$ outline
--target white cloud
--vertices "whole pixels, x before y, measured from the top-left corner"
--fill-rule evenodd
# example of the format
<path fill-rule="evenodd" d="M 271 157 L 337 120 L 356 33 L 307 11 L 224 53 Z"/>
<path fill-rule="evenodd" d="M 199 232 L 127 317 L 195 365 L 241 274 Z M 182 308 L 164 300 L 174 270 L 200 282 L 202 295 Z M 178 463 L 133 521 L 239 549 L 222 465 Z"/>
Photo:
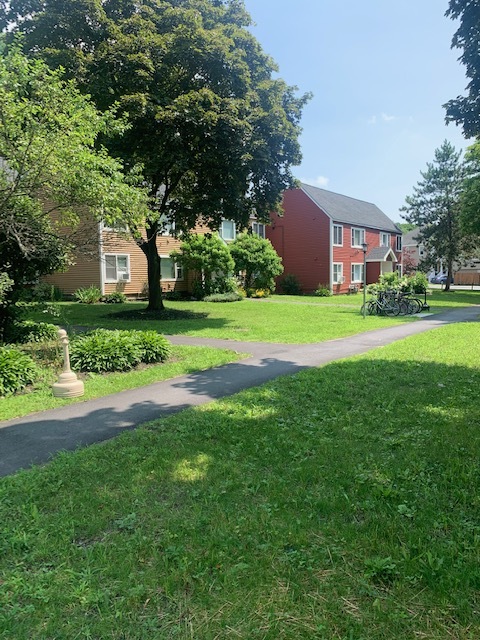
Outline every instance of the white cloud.
<path fill-rule="evenodd" d="M 327 187 L 329 183 L 329 178 L 328 178 L 324 176 L 318 176 L 315 178 L 301 178 L 300 181 L 306 184 L 323 188 Z"/>
<path fill-rule="evenodd" d="M 381 117 L 384 122 L 389 122 L 393 121 L 397 119 L 396 116 L 390 115 L 388 115 L 382 112 Z"/>

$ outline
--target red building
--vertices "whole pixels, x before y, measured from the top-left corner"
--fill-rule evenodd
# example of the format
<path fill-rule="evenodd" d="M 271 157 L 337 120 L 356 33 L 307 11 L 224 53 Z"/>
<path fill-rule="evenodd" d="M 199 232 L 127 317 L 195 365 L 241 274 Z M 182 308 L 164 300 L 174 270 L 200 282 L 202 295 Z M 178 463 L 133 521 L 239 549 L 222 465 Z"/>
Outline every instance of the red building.
<path fill-rule="evenodd" d="M 292 274 L 296 276 L 304 292 L 313 292 L 320 284 L 330 287 L 334 293 L 346 293 L 357 287 L 364 286 L 364 244 L 366 244 L 366 284 L 375 283 L 380 275 L 397 270 L 401 271 L 402 244 L 402 232 L 376 205 L 301 183 L 300 188 L 286 191 L 283 200 L 284 215 L 271 214 L 271 225 L 266 230 L 267 237 L 283 260 L 284 274 Z"/>

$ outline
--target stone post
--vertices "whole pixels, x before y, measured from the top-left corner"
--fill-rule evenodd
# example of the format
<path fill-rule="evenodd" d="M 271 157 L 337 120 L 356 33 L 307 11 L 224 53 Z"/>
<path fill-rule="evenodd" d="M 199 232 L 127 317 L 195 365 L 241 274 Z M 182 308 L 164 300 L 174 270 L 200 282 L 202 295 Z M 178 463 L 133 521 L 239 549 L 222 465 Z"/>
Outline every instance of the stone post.
<path fill-rule="evenodd" d="M 69 341 L 66 330 L 60 329 L 58 332 L 58 337 L 63 349 L 63 353 L 64 361 L 63 370 L 56 383 L 52 387 L 54 397 L 66 398 L 82 396 L 84 393 L 84 385 L 82 381 L 78 380 L 76 374 L 70 370 Z"/>

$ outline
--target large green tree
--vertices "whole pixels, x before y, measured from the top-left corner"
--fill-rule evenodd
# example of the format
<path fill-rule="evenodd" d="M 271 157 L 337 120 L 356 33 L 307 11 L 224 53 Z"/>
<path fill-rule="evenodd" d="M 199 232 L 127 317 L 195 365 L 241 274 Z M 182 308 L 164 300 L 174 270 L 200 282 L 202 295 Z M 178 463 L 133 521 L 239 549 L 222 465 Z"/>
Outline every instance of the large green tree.
<path fill-rule="evenodd" d="M 148 259 L 149 309 L 161 309 L 160 266 L 155 239 L 164 223 L 174 223 L 177 233 L 192 229 L 199 221 L 216 230 L 223 218 L 234 219 L 239 227 L 245 226 L 253 213 L 260 220 L 267 220 L 270 212 L 279 209 L 282 191 L 296 184 L 289 167 L 299 163 L 301 158 L 298 140 L 301 113 L 308 96 L 297 96 L 295 89 L 276 77 L 277 67 L 249 31 L 251 21 L 241 0 L 75 0 L 11 0 L 3 5 L 3 23 L 11 33 L 24 33 L 26 50 L 32 55 L 42 55 L 53 68 L 61 64 L 93 98 L 100 110 L 119 103 L 119 113 L 127 114 L 131 127 L 124 137 L 111 136 L 107 141 L 109 150 L 123 159 L 128 167 L 142 163 L 144 180 L 150 195 L 150 210 L 144 222 L 145 231 L 130 223 L 131 232 Z"/>
<path fill-rule="evenodd" d="M 452 19 L 458 21 L 458 27 L 452 39 L 452 48 L 457 48 L 461 50 L 460 60 L 465 67 L 466 75 L 469 79 L 466 96 L 460 96 L 445 103 L 447 121 L 453 121 L 462 126 L 466 138 L 480 136 L 480 3 L 476 0 L 450 0 L 446 15 Z"/>
<path fill-rule="evenodd" d="M 41 60 L 30 60 L 20 53 L 18 47 L 12 47 L 8 53 L 0 52 L 0 272 L 7 273 L 13 281 L 12 295 L 25 284 L 62 267 L 67 263 L 69 244 L 60 225 L 64 224 L 75 225 L 79 206 L 100 218 L 115 219 L 127 211 L 141 216 L 147 201 L 140 190 L 126 184 L 121 164 L 109 156 L 104 149 L 93 146 L 99 134 L 109 128 L 119 126 L 110 114 L 101 114 L 90 101 L 76 89 L 71 81 L 65 82 L 60 71 L 52 71 Z"/>
<path fill-rule="evenodd" d="M 427 248 L 426 254 L 419 265 L 426 268 L 434 266 L 437 260 L 442 259 L 447 266 L 448 277 L 446 287 L 447 291 L 450 287 L 450 282 L 453 278 L 453 263 L 462 258 L 465 250 L 465 240 L 460 223 L 461 197 L 465 175 L 465 169 L 461 159 L 461 152 L 457 152 L 448 141 L 444 141 L 441 147 L 435 150 L 433 163 L 427 163 L 427 170 L 421 172 L 422 179 L 413 188 L 413 195 L 406 197 L 406 204 L 402 210 L 407 221 L 413 223 L 419 227 L 418 238 Z"/>

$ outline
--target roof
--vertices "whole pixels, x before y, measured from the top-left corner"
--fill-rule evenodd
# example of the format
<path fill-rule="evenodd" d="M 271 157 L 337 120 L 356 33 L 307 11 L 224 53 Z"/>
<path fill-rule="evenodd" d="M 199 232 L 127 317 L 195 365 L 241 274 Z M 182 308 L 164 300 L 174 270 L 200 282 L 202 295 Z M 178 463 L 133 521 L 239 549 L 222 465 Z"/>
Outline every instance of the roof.
<path fill-rule="evenodd" d="M 415 246 L 419 244 L 418 238 L 420 231 L 420 229 L 421 228 L 417 227 L 403 235 L 403 239 L 402 243 L 404 247 L 413 245 Z"/>
<path fill-rule="evenodd" d="M 376 205 L 347 196 L 342 195 L 309 185 L 301 183 L 301 189 L 334 221 L 359 226 L 372 228 L 397 233 L 401 233 L 401 231 L 389 217 L 379 209 Z"/>
<path fill-rule="evenodd" d="M 397 259 L 393 250 L 389 247 L 374 247 L 367 253 L 366 258 L 366 262 L 385 262 L 390 255 L 391 262 L 397 262 Z"/>

